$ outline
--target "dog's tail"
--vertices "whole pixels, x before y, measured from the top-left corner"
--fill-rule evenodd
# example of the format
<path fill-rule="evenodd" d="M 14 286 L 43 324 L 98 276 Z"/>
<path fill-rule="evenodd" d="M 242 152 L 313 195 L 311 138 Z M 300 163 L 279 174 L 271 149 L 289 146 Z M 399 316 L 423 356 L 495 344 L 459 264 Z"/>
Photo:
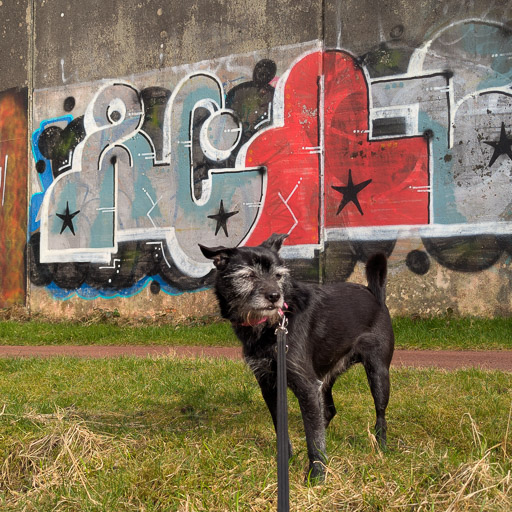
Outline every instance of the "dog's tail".
<path fill-rule="evenodd" d="M 384 253 L 378 253 L 369 258 L 366 264 L 366 275 L 368 283 L 368 287 L 375 296 L 381 305 L 385 305 L 386 295 L 387 265 L 387 259 Z"/>

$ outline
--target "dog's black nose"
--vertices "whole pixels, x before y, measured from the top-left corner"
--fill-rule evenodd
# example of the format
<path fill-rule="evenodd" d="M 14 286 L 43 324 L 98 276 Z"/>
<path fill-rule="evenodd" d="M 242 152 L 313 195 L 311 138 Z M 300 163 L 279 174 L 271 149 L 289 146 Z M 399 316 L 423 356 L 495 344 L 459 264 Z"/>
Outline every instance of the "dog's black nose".
<path fill-rule="evenodd" d="M 276 303 L 280 298 L 281 297 L 280 293 L 276 292 L 271 292 L 273 293 L 268 293 L 266 296 L 267 300 L 268 300 L 272 303 Z"/>

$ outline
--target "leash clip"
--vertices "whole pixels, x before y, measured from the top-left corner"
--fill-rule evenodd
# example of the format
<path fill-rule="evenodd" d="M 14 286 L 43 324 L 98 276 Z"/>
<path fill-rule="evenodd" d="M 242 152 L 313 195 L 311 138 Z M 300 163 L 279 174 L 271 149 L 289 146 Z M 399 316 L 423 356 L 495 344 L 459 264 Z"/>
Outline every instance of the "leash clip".
<path fill-rule="evenodd" d="M 287 327 L 288 323 L 288 319 L 282 310 L 280 308 L 279 313 L 281 317 L 279 324 L 275 330 L 275 334 L 277 337 L 277 343 L 275 347 L 274 346 L 277 355 L 279 349 L 280 339 L 284 349 L 285 355 L 288 351 L 288 345 L 286 342 L 286 337 L 288 333 Z"/>
<path fill-rule="evenodd" d="M 280 308 L 279 313 L 280 317 L 281 315 L 281 319 L 279 324 L 275 331 L 276 336 L 278 333 L 278 331 L 282 331 L 285 335 L 288 334 L 287 326 L 288 324 L 288 319 L 282 310 Z"/>

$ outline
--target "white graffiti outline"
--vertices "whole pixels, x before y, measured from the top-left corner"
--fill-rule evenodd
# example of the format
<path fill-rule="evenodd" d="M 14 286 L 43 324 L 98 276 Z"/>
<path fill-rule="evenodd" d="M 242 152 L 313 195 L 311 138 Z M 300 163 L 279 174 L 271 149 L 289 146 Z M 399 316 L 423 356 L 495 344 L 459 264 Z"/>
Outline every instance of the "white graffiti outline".
<path fill-rule="evenodd" d="M 152 204 L 152 206 L 148 211 L 146 215 L 150 221 L 153 225 L 153 226 L 156 230 L 157 227 L 151 216 L 151 214 L 154 209 L 158 204 L 162 198 L 161 196 L 156 202 L 155 202 L 149 193 L 145 188 L 142 188 L 143 191 L 149 199 Z"/>
<path fill-rule="evenodd" d="M 161 249 L 162 255 L 167 266 L 170 268 L 172 267 L 170 262 L 168 261 L 166 257 L 163 243 L 160 241 L 156 241 L 152 242 L 146 242 L 146 245 L 158 245 Z"/>
<path fill-rule="evenodd" d="M 299 222 L 293 211 L 289 205 L 288 203 L 299 187 L 302 181 L 301 177 L 295 186 L 292 191 L 286 199 L 285 200 L 281 193 L 282 192 L 278 192 L 278 196 L 283 202 L 286 207 L 294 220 L 294 223 L 290 229 L 287 233 L 289 236 L 295 228 L 299 223 Z"/>
<path fill-rule="evenodd" d="M 77 146 L 73 153 L 73 161 L 77 163 L 68 171 L 56 177 L 48 188 L 43 199 L 40 210 L 41 235 L 40 240 L 40 263 L 66 262 L 71 261 L 77 262 L 110 263 L 112 254 L 118 252 L 117 235 L 117 221 L 114 225 L 114 241 L 113 246 L 99 250 L 95 248 L 67 248 L 56 250 L 49 250 L 49 217 L 50 201 L 52 197 L 52 191 L 56 188 L 60 181 L 68 179 L 71 174 L 82 172 L 82 160 L 83 152 L 90 136 L 123 122 L 123 117 L 109 125 L 98 126 L 94 114 L 94 108 L 96 101 L 107 88 L 119 85 L 128 87 L 137 92 L 129 82 L 119 80 L 105 85 L 98 90 L 89 104 L 84 115 L 84 128 L 87 135 Z M 137 125 L 132 131 L 121 136 L 114 144 L 110 144 L 103 148 L 98 163 L 99 170 L 104 157 L 113 147 L 121 147 L 126 149 L 132 163 L 132 156 L 129 150 L 122 143 L 130 138 L 139 131 L 144 119 L 142 114 Z M 114 199 L 114 208 L 118 201 L 117 192 L 117 180 L 114 180 L 115 184 Z"/>

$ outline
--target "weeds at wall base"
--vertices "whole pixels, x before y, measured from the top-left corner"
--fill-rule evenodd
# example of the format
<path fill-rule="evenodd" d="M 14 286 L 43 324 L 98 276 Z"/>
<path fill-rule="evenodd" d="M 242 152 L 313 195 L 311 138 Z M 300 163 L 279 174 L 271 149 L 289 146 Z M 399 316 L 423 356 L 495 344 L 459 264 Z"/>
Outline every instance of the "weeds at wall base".
<path fill-rule="evenodd" d="M 69 319 L 60 319 L 50 315 L 46 315 L 41 312 L 32 312 L 26 307 L 18 305 L 0 309 L 0 322 L 5 321 L 14 321 L 22 323 L 33 322 L 42 322 L 54 324 L 65 324 L 69 323 L 84 326 L 100 324 L 105 324 L 122 326 L 173 325 L 177 327 L 188 327 L 208 325 L 222 321 L 219 315 L 195 315 L 185 316 L 170 308 L 165 308 L 161 311 L 143 316 L 132 316 L 120 313 L 117 308 L 110 309 L 106 308 L 94 307 L 86 314 L 75 317 L 70 321 Z"/>

